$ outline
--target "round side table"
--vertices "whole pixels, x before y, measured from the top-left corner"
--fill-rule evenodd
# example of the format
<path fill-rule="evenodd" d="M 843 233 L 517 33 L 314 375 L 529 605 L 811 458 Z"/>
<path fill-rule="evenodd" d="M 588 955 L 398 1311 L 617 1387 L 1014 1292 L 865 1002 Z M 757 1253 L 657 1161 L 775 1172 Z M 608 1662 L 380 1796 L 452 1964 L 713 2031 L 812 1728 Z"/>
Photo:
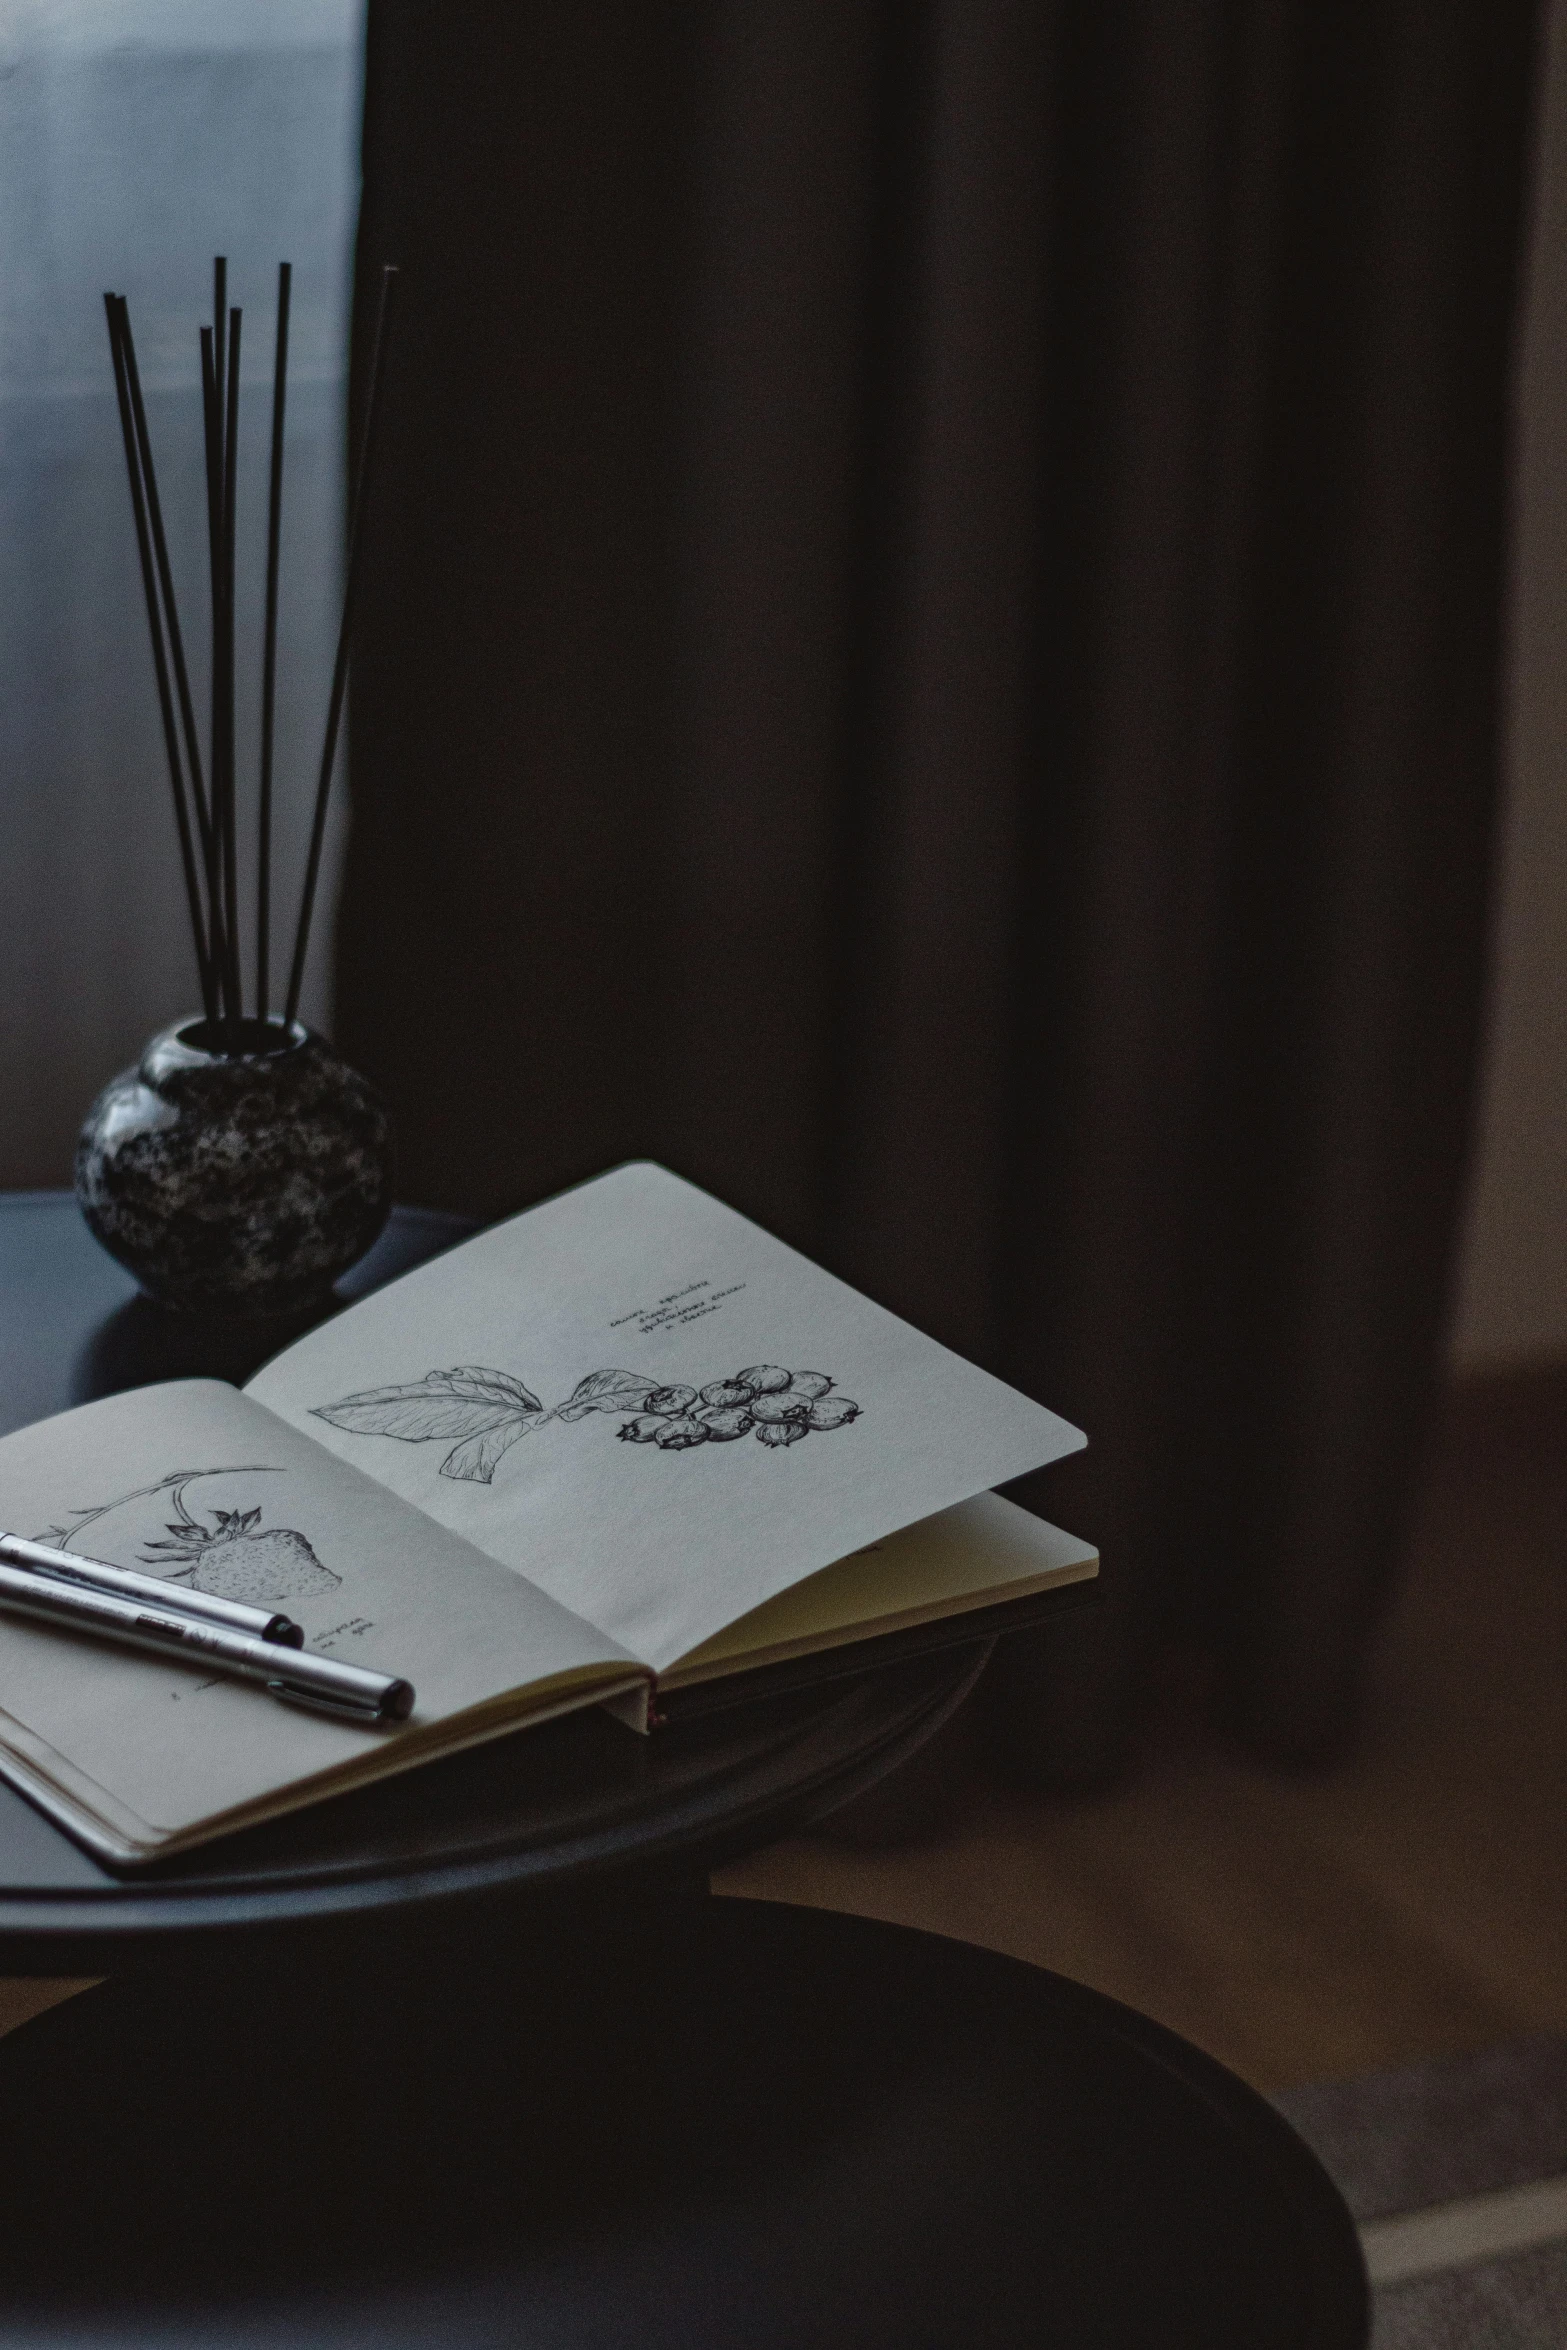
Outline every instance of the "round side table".
<path fill-rule="evenodd" d="M 796 1825 L 871 1782 L 941 1724 L 984 1665 L 985 1642 L 700 1717 L 641 1742 L 595 1717 L 574 1716 L 132 1876 L 112 1877 L 22 1801 L 0 1788 L 0 1967 L 112 1977 L 0 2040 L 0 2350 L 441 2344 L 447 2350 L 638 2343 L 641 2350 L 941 2350 L 1055 2344 L 1076 2350 L 1364 2350 L 1368 2297 L 1352 2223 L 1319 2164 L 1261 2097 L 1169 2033 L 1077 1984 L 940 1938 L 826 1914 L 706 1897 L 700 1876 L 713 1859 Z M 0 1426 L 152 1376 L 249 1375 L 255 1340 L 210 1339 L 141 1307 L 59 1197 L 0 1201 Z M 403 1268 L 464 1228 L 403 1216 L 360 1281 Z"/>
<path fill-rule="evenodd" d="M 923 1744 L 972 1688 L 992 1645 L 982 1638 L 894 1665 L 677 1719 L 650 1739 L 636 1739 L 595 1710 L 571 1715 L 128 1876 L 108 1871 L 15 1792 L 0 1783 L 0 1966 L 12 1973 L 75 1974 L 169 1965 L 178 1946 L 278 1938 L 353 1921 L 429 1925 L 479 1904 L 591 1899 L 623 1877 L 698 1884 L 715 1862 L 784 1833 L 861 1791 Z M 68 1194 L 0 1195 L 0 1433 L 116 1388 L 196 1374 L 243 1380 L 299 1328 L 268 1330 L 173 1317 L 136 1296 L 131 1279 L 91 1240 Z M 465 1220 L 402 1209 L 368 1258 L 339 1286 L 345 1303 L 471 1231 Z"/>

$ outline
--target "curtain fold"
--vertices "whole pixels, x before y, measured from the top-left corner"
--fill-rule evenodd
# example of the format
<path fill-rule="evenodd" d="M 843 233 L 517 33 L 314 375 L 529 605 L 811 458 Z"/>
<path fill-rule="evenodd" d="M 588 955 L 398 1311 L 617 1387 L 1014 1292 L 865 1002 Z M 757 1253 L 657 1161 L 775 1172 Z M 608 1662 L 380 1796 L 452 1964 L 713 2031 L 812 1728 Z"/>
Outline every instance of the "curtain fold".
<path fill-rule="evenodd" d="M 1363 1640 L 1392 1575 L 1439 1349 L 1476 1054 L 1496 759 L 1511 358 L 1535 25 L 1526 0 L 1323 9 L 1288 0 L 1186 9 L 984 0 L 512 12 L 432 25 L 408 0 L 371 0 L 360 277 L 401 259 L 408 293 L 388 397 L 374 577 L 354 676 L 353 827 L 340 929 L 340 1041 L 392 1094 L 411 1196 L 499 1212 L 627 1155 L 656 1154 L 1089 1428 L 1093 1446 L 1026 1496 L 1102 1542 L 1106 1601 L 1095 1621 L 1007 1644 L 988 1697 L 1018 1768 L 1056 1781 L 1102 1776 L 1123 1754 L 1152 1654 L 1174 1632 L 1208 1643 L 1242 1733 L 1281 1756 L 1325 1752 L 1351 1728 Z"/>

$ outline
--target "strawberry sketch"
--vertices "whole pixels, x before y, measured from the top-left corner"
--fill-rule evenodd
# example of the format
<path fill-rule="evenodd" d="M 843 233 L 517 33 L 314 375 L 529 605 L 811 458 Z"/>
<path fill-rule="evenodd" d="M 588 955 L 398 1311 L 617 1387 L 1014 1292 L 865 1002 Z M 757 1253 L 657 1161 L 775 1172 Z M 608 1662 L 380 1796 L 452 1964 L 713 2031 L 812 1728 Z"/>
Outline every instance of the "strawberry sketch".
<path fill-rule="evenodd" d="M 66 1523 L 48 1528 L 38 1539 L 71 1549 L 88 1525 L 135 1501 L 167 1493 L 176 1516 L 165 1524 L 169 1539 L 146 1542 L 139 1563 L 152 1567 L 171 1582 L 185 1582 L 207 1593 L 255 1605 L 322 1594 L 339 1586 L 341 1578 L 320 1562 L 307 1538 L 290 1527 L 261 1528 L 261 1508 L 212 1511 L 210 1525 L 186 1507 L 185 1488 L 203 1477 L 279 1473 L 255 1463 L 244 1468 L 180 1471 L 107 1503 L 70 1514 Z"/>
<path fill-rule="evenodd" d="M 619 1438 L 675 1453 L 753 1433 L 765 1447 L 784 1450 L 809 1435 L 845 1427 L 861 1414 L 859 1404 L 834 1391 L 834 1381 L 824 1373 L 758 1365 L 698 1388 L 609 1368 L 586 1375 L 564 1402 L 549 1410 L 521 1380 L 506 1372 L 475 1366 L 428 1373 L 419 1381 L 367 1390 L 314 1409 L 312 1414 L 351 1434 L 388 1436 L 412 1443 L 443 1441 L 453 1446 L 439 1467 L 443 1477 L 489 1484 L 501 1458 L 514 1442 L 552 1421 L 576 1422 L 590 1413 L 622 1414 Z"/>

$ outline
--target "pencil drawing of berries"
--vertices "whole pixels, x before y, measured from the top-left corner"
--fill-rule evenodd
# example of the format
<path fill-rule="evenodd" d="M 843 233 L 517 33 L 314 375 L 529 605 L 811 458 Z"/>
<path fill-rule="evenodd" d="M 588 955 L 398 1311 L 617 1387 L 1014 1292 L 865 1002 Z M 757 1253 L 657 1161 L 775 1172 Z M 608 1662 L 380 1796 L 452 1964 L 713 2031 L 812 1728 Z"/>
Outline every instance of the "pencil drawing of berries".
<path fill-rule="evenodd" d="M 711 1440 L 720 1442 L 734 1440 L 746 1434 L 753 1424 L 751 1412 L 742 1406 L 708 1404 L 695 1415 L 708 1429 Z"/>
<path fill-rule="evenodd" d="M 762 1392 L 753 1396 L 750 1407 L 752 1415 L 757 1421 L 766 1424 L 780 1424 L 793 1421 L 804 1421 L 811 1407 L 806 1398 L 785 1391 L 777 1393 Z"/>
<path fill-rule="evenodd" d="M 181 1488 L 174 1491 L 177 1520 L 167 1523 L 171 1540 L 147 1543 L 143 1553 L 144 1562 L 168 1574 L 173 1565 L 171 1579 L 188 1580 L 197 1590 L 243 1603 L 260 1604 L 322 1594 L 336 1587 L 342 1579 L 320 1563 L 307 1539 L 292 1528 L 259 1529 L 260 1507 L 247 1511 L 214 1510 L 211 1529 L 186 1509 Z"/>
<path fill-rule="evenodd" d="M 683 1414 L 697 1401 L 695 1389 L 688 1385 L 674 1384 L 655 1389 L 648 1394 L 644 1409 L 651 1413 L 673 1416 Z"/>
<path fill-rule="evenodd" d="M 807 1424 L 813 1431 L 829 1431 L 848 1424 L 859 1416 L 861 1407 L 846 1396 L 836 1394 L 822 1396 L 810 1405 L 807 1414 Z"/>
<path fill-rule="evenodd" d="M 809 1432 L 802 1420 L 786 1419 L 773 1422 L 758 1422 L 754 1431 L 758 1440 L 769 1447 L 782 1447 L 791 1445 L 803 1439 Z"/>
<path fill-rule="evenodd" d="M 585 1375 L 564 1401 L 549 1409 L 517 1374 L 480 1365 L 432 1371 L 419 1380 L 360 1392 L 313 1408 L 313 1415 L 355 1437 L 389 1437 L 403 1442 L 452 1444 L 438 1471 L 444 1477 L 489 1485 L 502 1459 L 521 1438 L 600 1414 L 618 1415 L 618 1439 L 674 1453 L 737 1440 L 753 1430 L 770 1449 L 789 1448 L 808 1434 L 846 1427 L 860 1415 L 860 1405 L 836 1393 L 829 1374 L 760 1363 L 699 1388 L 681 1381 L 658 1385 L 646 1373 L 608 1367 Z"/>
<path fill-rule="evenodd" d="M 692 1417 L 680 1416 L 665 1421 L 656 1434 L 655 1442 L 664 1450 L 679 1450 L 688 1449 L 708 1440 L 709 1430 L 703 1422 Z"/>

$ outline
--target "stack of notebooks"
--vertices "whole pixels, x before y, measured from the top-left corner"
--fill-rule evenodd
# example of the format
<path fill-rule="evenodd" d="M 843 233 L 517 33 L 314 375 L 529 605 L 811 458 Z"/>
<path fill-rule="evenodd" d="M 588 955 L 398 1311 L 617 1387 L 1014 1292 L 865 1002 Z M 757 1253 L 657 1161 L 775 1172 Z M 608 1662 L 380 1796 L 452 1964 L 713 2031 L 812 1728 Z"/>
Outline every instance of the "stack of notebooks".
<path fill-rule="evenodd" d="M 37 1543 L 161 1579 L 174 1601 L 187 1590 L 288 1614 L 312 1653 L 403 1677 L 416 1691 L 409 1718 L 380 1725 L 289 1705 L 242 1681 L 8 1614 L 0 1615 L 0 1773 L 106 1861 L 131 1867 L 580 1706 L 606 1705 L 637 1733 L 692 1690 L 1092 1577 L 1096 1552 L 989 1490 L 1078 1448 L 1079 1431 L 868 1301 L 712 1198 L 656 1166 L 635 1163 L 494 1227 L 373 1295 L 282 1352 L 240 1391 L 216 1381 L 178 1381 L 94 1403 L 0 1440 L 0 1526 Z"/>

